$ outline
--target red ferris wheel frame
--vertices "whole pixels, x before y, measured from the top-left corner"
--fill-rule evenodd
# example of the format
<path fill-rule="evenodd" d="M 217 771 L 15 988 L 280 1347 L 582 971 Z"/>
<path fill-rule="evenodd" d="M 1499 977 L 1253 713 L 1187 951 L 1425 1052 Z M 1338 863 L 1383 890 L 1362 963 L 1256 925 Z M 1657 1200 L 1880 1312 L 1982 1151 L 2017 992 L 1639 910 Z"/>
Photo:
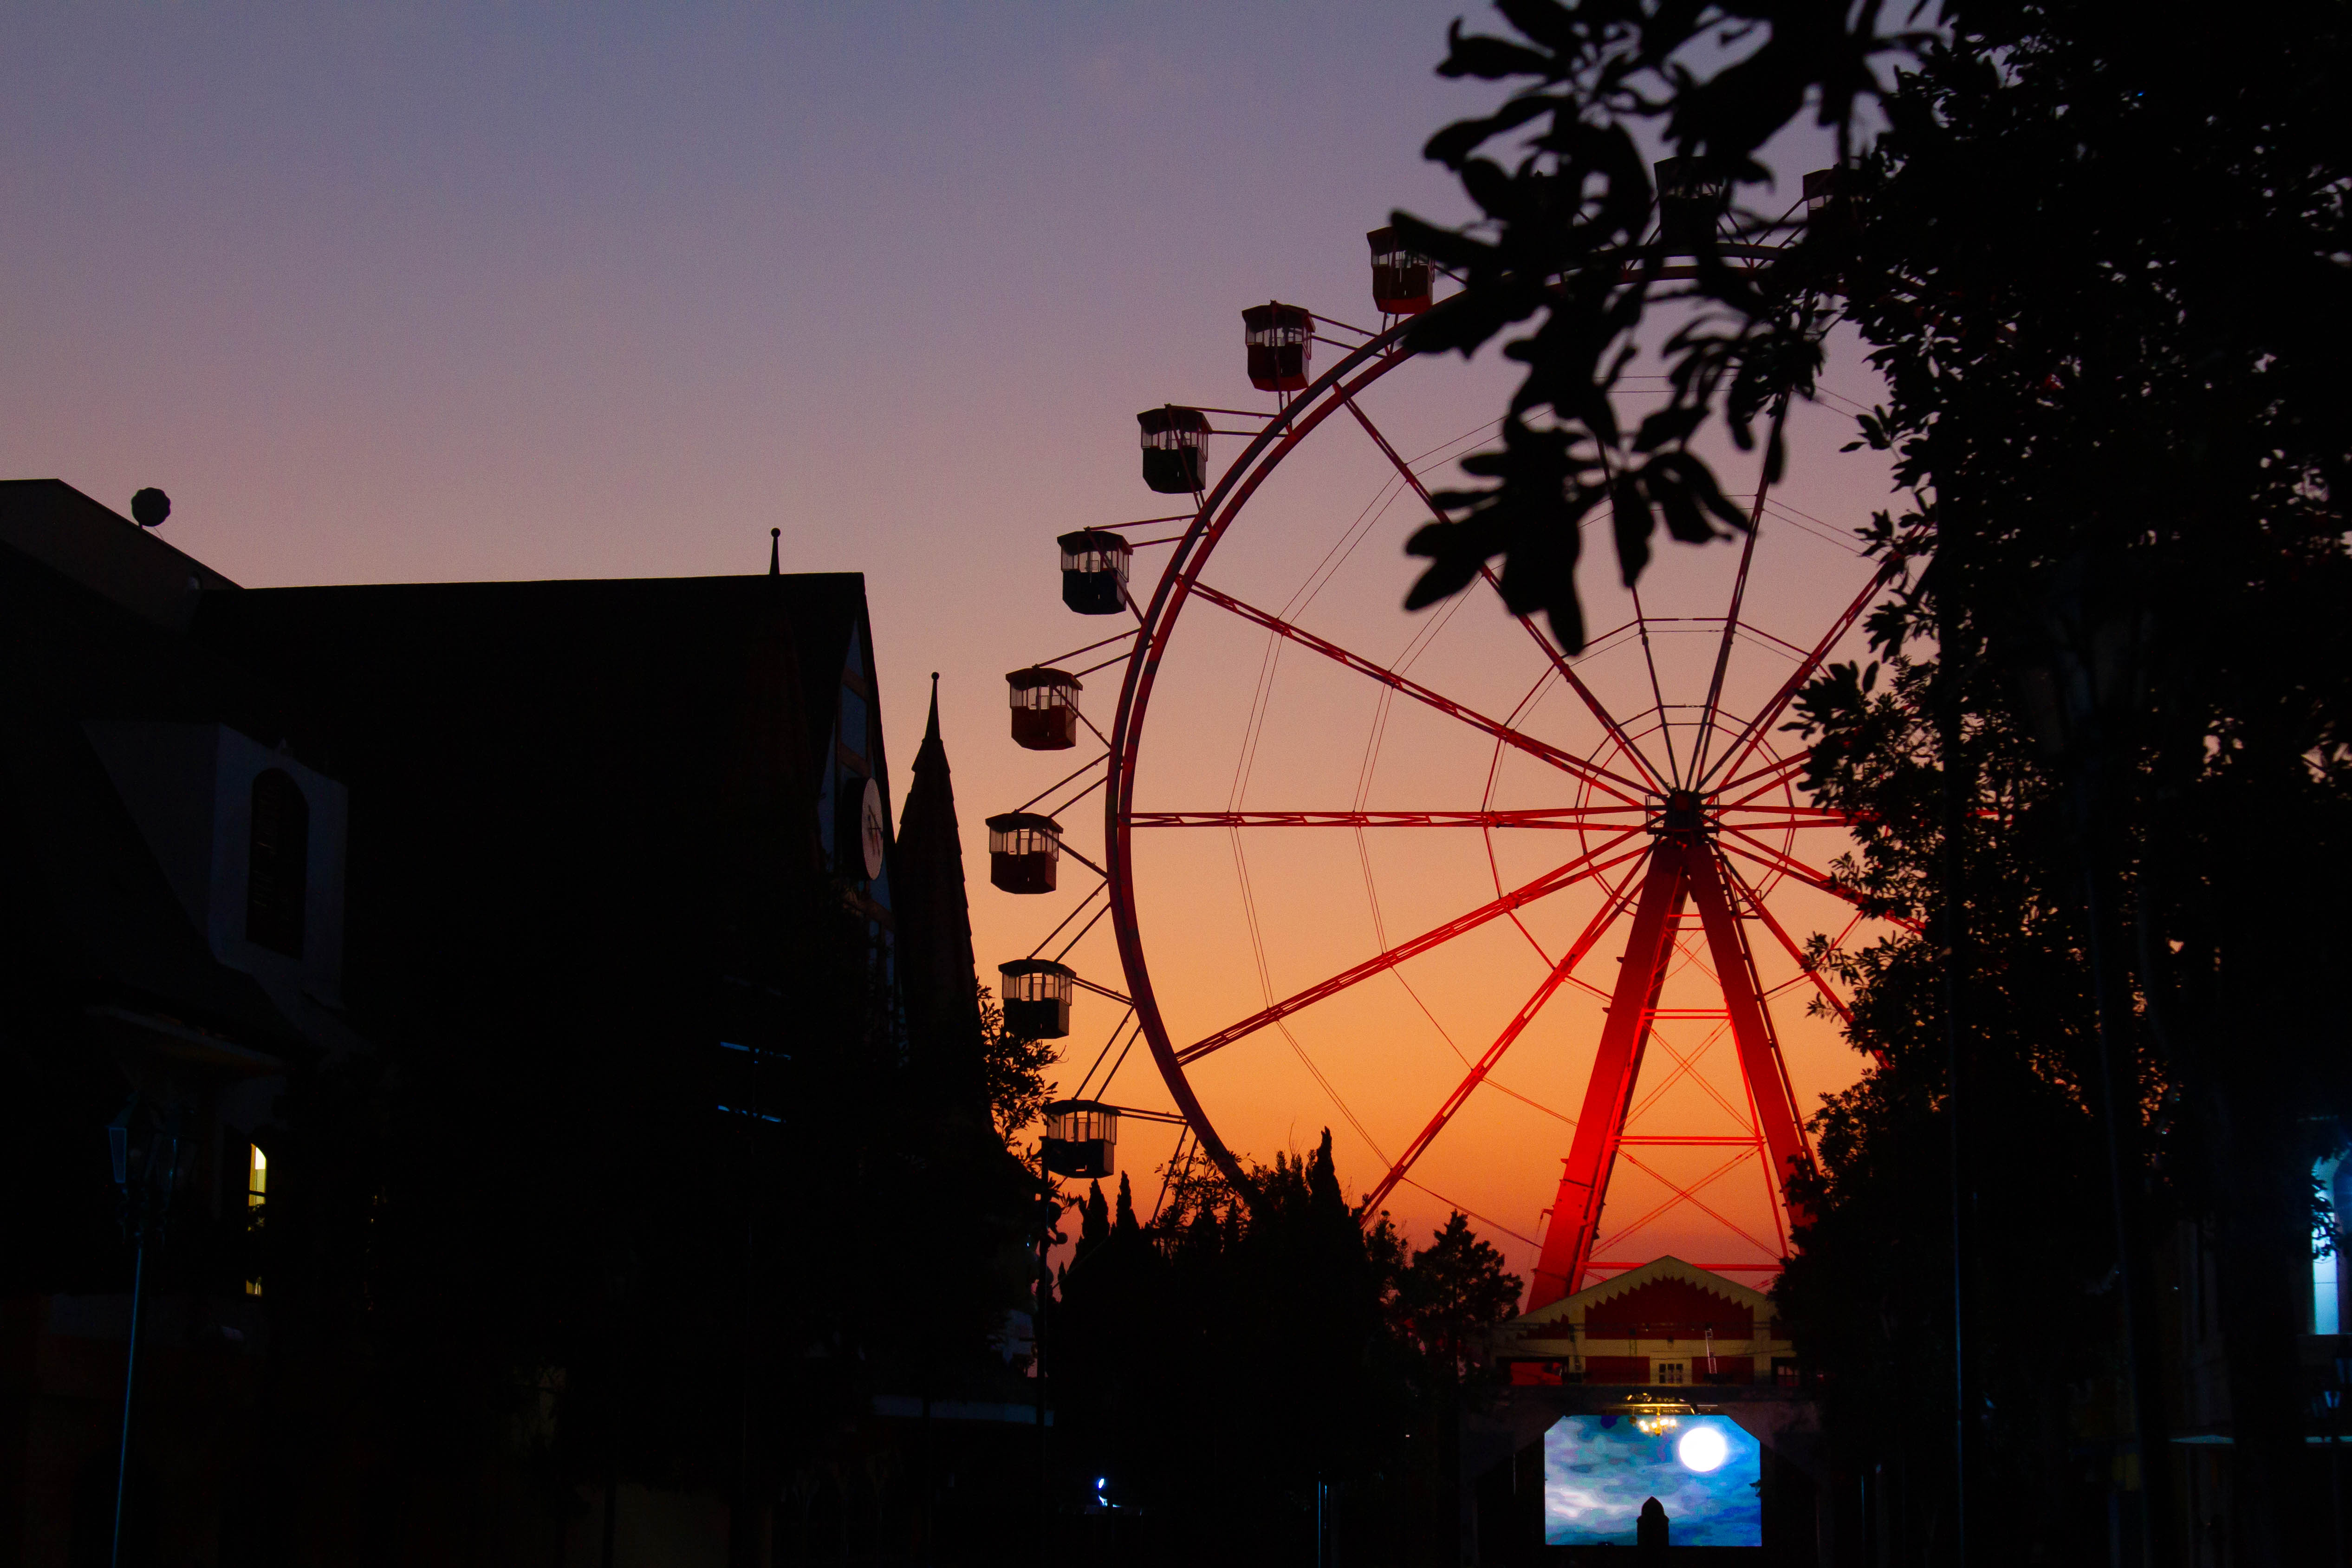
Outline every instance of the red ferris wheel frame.
<path fill-rule="evenodd" d="M 1200 1151 L 1239 1188 L 1248 1184 L 1242 1164 L 1220 1137 L 1185 1073 L 1188 1065 L 1364 980 L 1569 887 L 1596 880 L 1605 891 L 1601 910 L 1362 1203 L 1370 1218 L 1586 955 L 1630 911 L 1629 937 L 1530 1290 L 1530 1310 L 1574 1291 L 1593 1269 L 1623 1267 L 1593 1257 L 1611 1173 L 1638 1144 L 1739 1145 L 1727 1169 L 1759 1153 L 1769 1166 L 1778 1220 L 1803 1221 L 1790 1183 L 1812 1163 L 1748 934 L 1760 925 L 1842 1016 L 1845 1006 L 1768 909 L 1759 886 L 1782 876 L 1844 898 L 1830 878 L 1769 837 L 1775 830 L 1847 826 L 1840 813 L 1794 802 L 1791 786 L 1808 754 L 1775 755 L 1768 734 L 1901 564 L 1886 562 L 1798 665 L 1764 708 L 1734 730 L 1719 709 L 1722 687 L 1765 497 L 1759 493 L 1687 775 L 1666 738 L 1667 765 L 1654 763 L 1538 625 L 1517 616 L 1550 667 L 1603 727 L 1608 763 L 1571 754 L 1200 580 L 1219 542 L 1285 458 L 1335 413 L 1352 416 L 1433 513 L 1443 516 L 1412 468 L 1360 406 L 1359 395 L 1410 358 L 1410 317 L 1363 342 L 1269 419 L 1192 514 L 1147 605 L 1127 600 L 1139 622 L 1107 745 L 1104 875 L 1109 915 L 1137 1025 Z M 1181 1044 L 1170 1035 L 1152 983 L 1137 906 L 1133 832 L 1176 826 L 1551 826 L 1577 829 L 1579 854 L 1479 906 L 1198 1040 Z M 1137 810 L 1134 801 L 1145 716 L 1181 611 L 1195 597 L 1436 710 L 1575 780 L 1583 804 L 1561 808 L 1461 812 L 1171 812 Z M 1720 985 L 1756 1138 L 1629 1138 L 1624 1128 L 1665 978 L 1692 917 Z M 1672 1193 L 1721 1220 L 1696 1194 L 1712 1176 Z M 1718 732 L 1729 741 L 1708 761 Z"/>

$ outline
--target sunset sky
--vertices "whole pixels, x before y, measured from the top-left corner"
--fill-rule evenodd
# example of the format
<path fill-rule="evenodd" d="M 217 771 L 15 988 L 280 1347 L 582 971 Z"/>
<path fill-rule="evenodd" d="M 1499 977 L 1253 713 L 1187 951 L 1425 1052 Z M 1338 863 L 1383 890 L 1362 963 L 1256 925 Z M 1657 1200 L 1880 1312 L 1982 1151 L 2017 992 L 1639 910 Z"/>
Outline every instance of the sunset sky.
<path fill-rule="evenodd" d="M 142 484 L 171 492 L 170 541 L 247 585 L 760 572 L 776 526 L 786 569 L 866 573 L 898 791 L 939 670 L 983 970 L 1028 952 L 1070 906 L 989 889 L 981 818 L 1029 799 L 1071 763 L 1011 746 L 1003 673 L 1118 630 L 1060 607 L 1053 536 L 1172 510 L 1138 479 L 1134 412 L 1169 401 L 1260 407 L 1242 374 L 1239 310 L 1277 296 L 1355 321 L 1370 318 L 1363 234 L 1396 207 L 1460 222 L 1466 204 L 1419 149 L 1433 130 L 1496 95 L 1433 75 L 1455 3 L 1344 5 L 697 6 L 21 7 L 0 58 L 0 477 L 58 477 L 121 510 Z M 1178 1034 L 1202 1035 L 1569 858 L 1513 840 L 1491 859 L 1475 829 L 1250 844 L 1189 828 L 1139 861 L 1154 979 Z M 1149 729 L 1139 804 L 1156 808 L 1451 808 L 1571 802 L 1450 720 L 1383 709 L 1370 682 L 1289 654 L 1269 668 L 1264 633 L 1189 609 Z M 1566 896 L 1517 933 L 1488 932 L 1400 984 L 1368 984 L 1296 1034 L 1231 1047 L 1202 1079 L 1226 1137 L 1261 1160 L 1333 1129 L 1347 1184 L 1361 1192 L 1486 1043 L 1592 906 Z M 1342 547 L 1305 621 L 1382 662 L 1430 632 L 1415 677 L 1507 713 L 1543 670 L 1521 630 L 1482 599 L 1437 628 L 1397 607 L 1413 573 L 1400 545 L 1423 518 L 1359 432 L 1338 430 L 1285 471 L 1210 577 L 1269 609 L 1293 602 Z M 1521 1042 L 1502 1076 L 1523 1099 L 1486 1093 L 1390 1206 L 1417 1234 L 1462 1203 L 1523 1272 L 1558 1171 L 1601 1012 L 1571 996 Z M 1828 378 L 1838 401 L 1795 416 L 1796 462 L 1760 555 L 1749 608 L 1775 636 L 1808 644 L 1869 575 L 1843 533 L 1885 502 L 1883 468 L 1837 451 L 1871 383 L 1845 350 Z M 1470 450 L 1512 383 L 1492 355 L 1402 371 L 1366 406 L 1408 455 Z M 1776 1003 L 1801 1105 L 1853 1078 L 1856 1060 L 1792 989 Z M 1643 589 L 1654 614 L 1712 614 L 1735 557 L 1670 549 Z M 1738 1106 L 1722 1045 L 1648 1110 L 1706 1132 Z M 1757 1255 L 1684 1210 L 1628 1244 L 1707 1260 Z M 1082 997 L 1065 1079 L 1075 1086 L 1116 1018 L 1112 1004 Z M 1594 738 L 1555 689 L 1526 721 L 1548 740 L 1585 752 Z M 1169 1139 L 1131 1124 L 1121 1152 L 1149 1208 Z M 1592 680 L 1633 701 L 1647 673 L 1631 643 L 1593 659 Z M 1600 629 L 1623 602 L 1597 538 L 1584 576 Z M 1757 1177 L 1725 1181 L 1727 1218 L 1769 1227 Z M 1139 1047 L 1109 1098 L 1169 1103 Z M 1752 701 L 1789 668 L 1746 648 L 1731 689 Z M 1713 643 L 1686 637 L 1660 653 L 1663 679 L 1703 670 Z M 1100 926 L 1070 960 L 1116 989 L 1118 963 Z M 1788 899 L 1795 935 L 1839 924 L 1826 900 Z M 1072 843 L 1098 857 L 1099 796 L 1070 812 Z M 1087 679 L 1087 713 L 1108 728 L 1118 672 Z M 1781 163 L 1787 194 L 1820 150 L 1795 146 Z M 1648 1207 L 1629 1184 L 1611 1213 Z"/>

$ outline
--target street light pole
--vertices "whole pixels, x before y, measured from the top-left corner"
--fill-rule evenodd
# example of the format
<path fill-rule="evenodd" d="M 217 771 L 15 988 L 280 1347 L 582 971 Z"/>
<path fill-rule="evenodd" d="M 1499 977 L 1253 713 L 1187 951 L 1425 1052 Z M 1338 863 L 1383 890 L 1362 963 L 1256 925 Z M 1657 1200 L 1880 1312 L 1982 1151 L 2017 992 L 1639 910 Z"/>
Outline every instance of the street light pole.
<path fill-rule="evenodd" d="M 125 1387 L 119 1447 L 117 1492 L 113 1511 L 110 1566 L 120 1568 L 124 1502 L 127 1487 L 128 1456 L 135 1373 L 145 1245 L 143 1235 L 136 1247 Z"/>
<path fill-rule="evenodd" d="M 129 1450 L 143 1282 L 144 1254 L 151 1240 L 161 1241 L 172 1198 L 178 1184 L 184 1141 L 176 1113 L 164 1127 L 139 1134 L 134 1128 L 142 1102 L 136 1092 L 107 1129 L 114 1179 L 124 1204 L 124 1222 L 135 1243 L 134 1269 L 110 1563 L 112 1568 L 120 1568 L 127 1489 Z"/>
<path fill-rule="evenodd" d="M 1040 1238 L 1035 1308 L 1032 1323 L 1033 1369 L 1035 1386 L 1035 1415 L 1038 1447 L 1038 1525 L 1042 1548 L 1050 1523 L 1050 1487 L 1047 1440 L 1048 1411 L 1045 1358 L 1046 1331 L 1045 1319 L 1052 1289 L 1052 1278 L 1049 1259 L 1054 1220 L 1048 1217 Z"/>

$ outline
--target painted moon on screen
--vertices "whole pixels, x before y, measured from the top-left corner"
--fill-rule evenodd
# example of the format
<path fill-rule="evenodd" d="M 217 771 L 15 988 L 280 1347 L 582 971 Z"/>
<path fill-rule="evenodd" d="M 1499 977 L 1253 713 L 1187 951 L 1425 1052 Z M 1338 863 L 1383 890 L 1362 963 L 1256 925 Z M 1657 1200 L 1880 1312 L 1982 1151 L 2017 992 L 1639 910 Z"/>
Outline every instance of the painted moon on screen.
<path fill-rule="evenodd" d="M 1710 1426 L 1696 1426 L 1684 1435 L 1676 1446 L 1675 1454 L 1680 1463 L 1692 1471 L 1706 1474 L 1720 1468 L 1729 1457 L 1728 1446 L 1720 1432 Z"/>

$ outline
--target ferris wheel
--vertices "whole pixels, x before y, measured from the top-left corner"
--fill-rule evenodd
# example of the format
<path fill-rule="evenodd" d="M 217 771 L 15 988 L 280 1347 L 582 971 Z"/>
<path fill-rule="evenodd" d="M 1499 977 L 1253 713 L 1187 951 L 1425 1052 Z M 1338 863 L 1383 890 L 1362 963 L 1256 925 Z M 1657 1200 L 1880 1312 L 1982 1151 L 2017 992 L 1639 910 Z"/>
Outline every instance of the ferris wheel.
<path fill-rule="evenodd" d="M 1321 1121 L 1353 1132 L 1344 1166 L 1368 1220 L 1410 1194 L 1475 1215 L 1532 1253 L 1531 1309 L 1637 1263 L 1674 1227 L 1718 1270 L 1776 1272 L 1802 1215 L 1790 1183 L 1813 1163 L 1783 1046 L 1792 1026 L 1832 1036 L 1847 1008 L 1806 939 L 1839 945 L 1863 924 L 1827 868 L 1851 841 L 1846 818 L 1800 795 L 1806 756 L 1780 730 L 1796 693 L 1844 646 L 1896 568 L 1757 485 L 1745 537 L 1625 594 L 1622 617 L 1571 658 L 1533 620 L 1507 612 L 1493 575 L 1438 608 L 1404 614 L 1398 531 L 1440 515 L 1428 479 L 1494 430 L 1407 334 L 1436 298 L 1437 271 L 1383 228 L 1369 235 L 1377 327 L 1357 327 L 1278 300 L 1243 310 L 1248 380 L 1272 409 L 1170 404 L 1138 416 L 1145 485 L 1186 503 L 1175 512 L 1059 537 L 1066 607 L 1118 622 L 1106 637 L 1007 676 L 1015 743 L 1086 759 L 1017 810 L 989 818 L 992 883 L 1005 893 L 1055 899 L 1064 914 L 1031 953 L 1001 965 L 1007 1026 L 1042 1038 L 1067 1038 L 1082 994 L 1118 1020 L 1090 1070 L 1047 1114 L 1046 1165 L 1075 1177 L 1109 1174 L 1122 1119 L 1171 1123 L 1180 1161 L 1205 1160 L 1245 1187 L 1244 1150 Z M 1679 184 L 1673 163 L 1661 166 L 1662 213 L 1638 258 L 1673 277 L 1679 236 L 1720 213 L 1721 193 Z M 1118 1106 L 1110 1089 L 1140 1040 L 1172 1109 Z M 1723 244 L 1738 266 L 1769 266 L 1771 245 Z M 1101 837 L 1067 828 L 1099 791 Z M 1213 472 L 1211 440 L 1229 437 L 1243 449 Z"/>

